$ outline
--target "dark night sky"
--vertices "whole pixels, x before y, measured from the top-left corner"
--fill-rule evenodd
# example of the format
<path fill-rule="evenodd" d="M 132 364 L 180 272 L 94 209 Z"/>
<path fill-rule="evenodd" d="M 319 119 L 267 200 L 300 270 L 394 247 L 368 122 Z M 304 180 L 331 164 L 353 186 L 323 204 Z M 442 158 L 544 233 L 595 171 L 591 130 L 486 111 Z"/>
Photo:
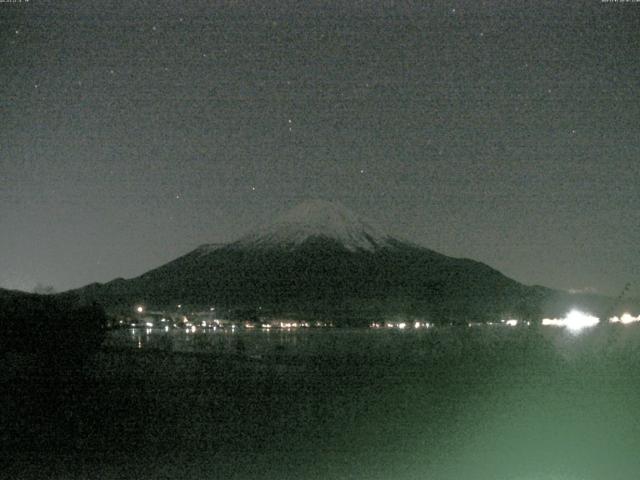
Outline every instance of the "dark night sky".
<path fill-rule="evenodd" d="M 81 2 L 25 0 L 0 5 L 0 287 L 30 290 L 39 282 L 61 290 L 93 282 L 138 275 L 205 243 L 232 240 L 268 218 L 310 197 L 334 200 L 377 221 L 390 232 L 446 254 L 478 259 L 525 283 L 617 294 L 627 282 L 640 282 L 640 3 L 530 1 L 372 2 L 177 2 L 173 1 Z"/>

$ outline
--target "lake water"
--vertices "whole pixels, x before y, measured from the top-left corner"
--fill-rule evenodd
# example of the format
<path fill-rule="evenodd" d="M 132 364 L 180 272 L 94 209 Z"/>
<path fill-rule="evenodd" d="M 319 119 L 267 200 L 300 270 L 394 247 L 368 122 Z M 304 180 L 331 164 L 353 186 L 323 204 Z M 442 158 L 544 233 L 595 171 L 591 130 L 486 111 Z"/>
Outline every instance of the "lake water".
<path fill-rule="evenodd" d="M 567 479 L 631 479 L 640 474 L 640 327 L 616 325 L 587 329 L 579 333 L 553 327 L 525 328 L 494 327 L 442 328 L 417 331 L 318 329 L 194 333 L 135 330 L 112 331 L 103 348 L 77 375 L 83 378 L 83 389 L 75 393 L 76 400 L 60 404 L 70 420 L 54 425 L 49 442 L 34 443 L 33 449 L 14 448 L 6 474 L 11 478 L 46 478 L 345 479 Z M 64 432 L 64 441 L 57 442 L 56 432 Z"/>

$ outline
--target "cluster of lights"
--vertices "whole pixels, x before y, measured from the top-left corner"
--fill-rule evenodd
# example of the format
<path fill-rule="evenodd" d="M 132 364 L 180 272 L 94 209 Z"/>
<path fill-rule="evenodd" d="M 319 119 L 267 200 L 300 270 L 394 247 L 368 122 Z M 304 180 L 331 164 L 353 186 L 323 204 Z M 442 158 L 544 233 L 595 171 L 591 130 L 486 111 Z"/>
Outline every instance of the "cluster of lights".
<path fill-rule="evenodd" d="M 543 318 L 540 324 L 547 326 L 564 327 L 571 331 L 577 331 L 597 325 L 601 319 L 577 310 L 572 310 L 563 318 Z M 287 329 L 302 327 L 310 327 L 309 322 L 281 321 L 275 324 L 265 323 L 261 324 L 261 328 L 266 330 L 276 327 Z M 407 329 L 411 324 L 404 322 L 372 322 L 369 327 L 376 329 L 385 328 L 396 328 L 402 330 Z M 610 323 L 630 324 L 640 322 L 640 315 L 634 316 L 625 312 L 621 317 L 616 316 L 609 318 Z M 529 321 L 524 322 L 516 319 L 503 319 L 499 324 L 514 327 L 522 324 L 531 325 Z M 196 332 L 196 326 L 189 322 L 187 316 L 182 316 L 182 321 L 188 332 Z M 430 328 L 431 324 L 427 322 L 414 321 L 413 329 Z M 219 320 L 214 320 L 211 326 L 205 321 L 200 322 L 202 328 L 213 326 L 214 330 L 220 325 Z M 139 314 L 144 313 L 145 308 L 141 305 L 135 307 L 135 311 Z M 328 326 L 323 322 L 315 322 L 314 327 Z M 153 322 L 147 321 L 145 327 L 150 328 L 154 327 Z M 245 328 L 254 328 L 252 323 L 244 323 Z M 470 322 L 469 326 L 481 325 L 481 323 Z M 166 318 L 161 318 L 162 323 L 167 322 Z M 164 330 L 168 331 L 169 327 L 165 325 Z M 494 322 L 488 322 L 488 325 L 494 325 Z M 215 311 L 212 306 L 209 311 Z M 178 304 L 178 308 L 183 306 Z"/>
<path fill-rule="evenodd" d="M 599 323 L 599 318 L 582 312 L 577 310 L 573 310 L 564 317 L 565 318 L 555 319 L 546 318 L 542 320 L 542 325 L 560 327 L 564 327 L 573 332 L 577 332 L 585 328 L 593 327 Z"/>
<path fill-rule="evenodd" d="M 619 317 L 615 316 L 609 319 L 609 322 L 612 323 L 631 324 L 630 323 L 640 322 L 640 315 L 639 315 L 635 317 L 628 313 L 626 313 Z"/>
<path fill-rule="evenodd" d="M 260 325 L 262 329 L 266 329 L 267 330 L 273 328 L 287 329 L 304 328 L 308 328 L 312 326 L 309 322 L 303 321 L 275 321 L 270 323 L 263 323 Z M 256 325 L 249 323 L 245 323 L 245 328 L 254 328 Z M 317 327 L 326 326 L 323 322 L 317 322 L 313 325 Z"/>
<path fill-rule="evenodd" d="M 401 330 L 407 329 L 411 325 L 406 322 L 374 322 L 370 324 L 370 328 L 377 329 L 383 328 L 387 328 L 391 329 L 393 328 L 397 328 Z M 431 323 L 425 322 L 416 321 L 412 324 L 414 329 L 427 328 L 431 327 Z"/>
<path fill-rule="evenodd" d="M 291 328 L 304 327 L 308 327 L 309 325 L 308 323 L 304 322 L 280 322 L 279 324 L 280 328 L 290 329 Z"/>

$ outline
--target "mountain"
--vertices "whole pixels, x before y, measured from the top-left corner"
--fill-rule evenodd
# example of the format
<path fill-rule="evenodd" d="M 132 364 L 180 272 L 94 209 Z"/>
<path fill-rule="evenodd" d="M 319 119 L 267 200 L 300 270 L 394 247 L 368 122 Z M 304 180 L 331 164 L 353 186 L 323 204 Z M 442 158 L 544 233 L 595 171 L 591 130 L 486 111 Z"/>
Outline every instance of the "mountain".
<path fill-rule="evenodd" d="M 509 317 L 538 319 L 543 315 L 564 315 L 576 302 L 577 296 L 539 286 L 525 286 L 482 263 L 467 259 L 453 258 L 389 235 L 371 221 L 356 214 L 339 204 L 317 200 L 304 203 L 232 243 L 204 245 L 177 259 L 133 279 L 119 279 L 103 284 L 93 284 L 73 292 L 88 301 L 97 301 L 111 310 L 129 311 L 137 303 L 162 308 L 183 304 L 200 308 L 214 306 L 222 310 L 313 318 L 328 318 L 354 324 L 399 315 L 424 318 L 436 322 L 494 321 Z M 609 306 L 606 298 L 582 295 L 579 304 L 591 310 L 606 310 Z"/>

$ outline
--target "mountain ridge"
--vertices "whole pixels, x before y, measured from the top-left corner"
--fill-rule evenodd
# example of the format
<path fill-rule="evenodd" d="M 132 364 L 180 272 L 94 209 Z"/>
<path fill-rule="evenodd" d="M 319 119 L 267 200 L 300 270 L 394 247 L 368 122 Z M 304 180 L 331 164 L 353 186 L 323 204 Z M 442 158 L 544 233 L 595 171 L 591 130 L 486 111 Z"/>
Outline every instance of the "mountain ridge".
<path fill-rule="evenodd" d="M 502 318 L 540 319 L 544 315 L 564 315 L 578 297 L 539 286 L 527 286 L 507 277 L 496 269 L 475 260 L 449 257 L 424 247 L 392 237 L 374 224 L 340 205 L 318 200 L 304 203 L 232 243 L 203 245 L 188 253 L 132 279 L 119 279 L 103 284 L 95 284 L 74 291 L 85 298 L 115 309 L 130 310 L 134 304 L 141 303 L 158 307 L 182 304 L 203 307 L 214 305 L 220 309 L 268 312 L 273 315 L 287 314 L 305 317 L 341 318 L 346 324 L 398 314 L 420 316 L 434 322 L 496 321 Z M 581 303 L 600 310 L 608 309 L 607 301 L 595 296 L 582 296 Z"/>

